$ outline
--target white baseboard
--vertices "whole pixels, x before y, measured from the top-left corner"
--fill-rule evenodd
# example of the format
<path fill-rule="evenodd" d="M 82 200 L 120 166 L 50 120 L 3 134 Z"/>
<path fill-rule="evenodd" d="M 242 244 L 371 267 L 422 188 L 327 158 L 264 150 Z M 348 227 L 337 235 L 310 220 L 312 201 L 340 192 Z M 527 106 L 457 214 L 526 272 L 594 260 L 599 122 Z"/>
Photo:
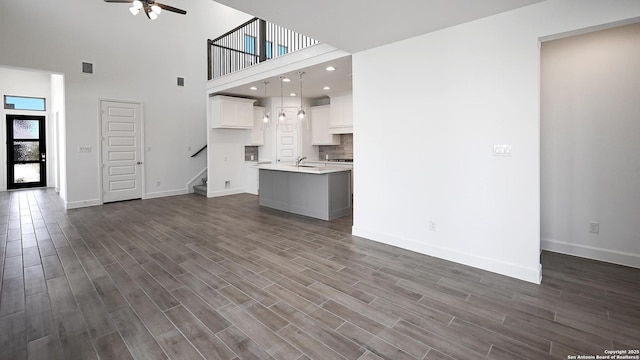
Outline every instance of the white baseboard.
<path fill-rule="evenodd" d="M 65 208 L 68 209 L 73 209 L 87 207 L 93 206 L 102 205 L 102 201 L 99 199 L 94 199 L 90 200 L 87 200 L 71 202 L 65 202 Z"/>
<path fill-rule="evenodd" d="M 601 261 L 627 266 L 636 268 L 640 268 L 640 254 L 635 254 L 626 252 L 622 252 L 579 244 L 571 243 L 548 239 L 541 239 L 541 248 L 544 250 L 591 259 Z"/>
<path fill-rule="evenodd" d="M 146 193 L 143 198 L 144 199 L 150 199 L 164 197 L 182 195 L 188 194 L 188 191 L 185 189 L 176 189 L 178 190 L 173 190 L 156 192 Z"/>
<path fill-rule="evenodd" d="M 524 267 L 518 264 L 504 262 L 477 256 L 427 244 L 415 240 L 400 238 L 393 235 L 381 233 L 353 226 L 352 231 L 353 235 L 423 254 L 462 264 L 537 284 L 541 284 L 542 274 L 542 269 L 541 264 L 533 268 Z"/>
<path fill-rule="evenodd" d="M 227 189 L 223 190 L 220 190 L 206 193 L 208 198 L 225 196 L 232 195 L 240 194 L 246 192 L 242 189 Z"/>
<path fill-rule="evenodd" d="M 164 191 L 147 193 L 143 195 L 143 199 L 150 199 L 164 197 L 182 195 L 188 194 L 187 189 L 178 189 L 174 190 Z M 93 200 L 86 200 L 82 201 L 70 202 L 65 203 L 66 209 L 72 209 L 92 206 L 101 205 L 104 203 L 99 199 L 95 199 Z"/>

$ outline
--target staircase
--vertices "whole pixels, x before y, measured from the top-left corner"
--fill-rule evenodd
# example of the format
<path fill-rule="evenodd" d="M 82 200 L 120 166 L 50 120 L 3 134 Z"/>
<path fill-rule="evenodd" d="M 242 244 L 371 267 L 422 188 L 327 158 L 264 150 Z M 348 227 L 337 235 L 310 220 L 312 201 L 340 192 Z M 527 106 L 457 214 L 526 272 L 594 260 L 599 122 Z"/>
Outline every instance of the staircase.
<path fill-rule="evenodd" d="M 202 180 L 202 184 L 193 186 L 194 192 L 195 194 L 207 197 L 207 179 L 206 177 L 201 179 Z"/>

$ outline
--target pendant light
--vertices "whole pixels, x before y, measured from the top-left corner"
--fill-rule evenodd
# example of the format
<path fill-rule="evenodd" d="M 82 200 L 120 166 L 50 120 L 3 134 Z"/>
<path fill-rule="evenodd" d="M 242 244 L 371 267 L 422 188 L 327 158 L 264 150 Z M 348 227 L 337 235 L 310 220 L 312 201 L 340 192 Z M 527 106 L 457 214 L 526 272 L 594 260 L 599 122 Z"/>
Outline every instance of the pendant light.
<path fill-rule="evenodd" d="M 263 122 L 266 127 L 269 128 L 270 123 L 270 119 L 269 115 L 266 110 L 266 108 L 264 109 L 263 118 Z M 269 83 L 267 80 L 263 81 L 264 86 L 265 100 L 267 97 L 267 86 Z"/>
<path fill-rule="evenodd" d="M 283 103 L 283 82 L 285 78 L 284 77 L 280 77 L 281 93 L 281 107 L 278 116 L 279 121 L 281 122 L 285 121 L 286 117 L 284 110 Z"/>
<path fill-rule="evenodd" d="M 300 71 L 301 72 L 298 72 L 300 79 L 300 109 L 297 114 L 298 118 L 301 120 L 305 119 L 306 115 L 305 111 L 303 109 L 303 102 L 302 83 L 302 79 L 304 72 Z"/>

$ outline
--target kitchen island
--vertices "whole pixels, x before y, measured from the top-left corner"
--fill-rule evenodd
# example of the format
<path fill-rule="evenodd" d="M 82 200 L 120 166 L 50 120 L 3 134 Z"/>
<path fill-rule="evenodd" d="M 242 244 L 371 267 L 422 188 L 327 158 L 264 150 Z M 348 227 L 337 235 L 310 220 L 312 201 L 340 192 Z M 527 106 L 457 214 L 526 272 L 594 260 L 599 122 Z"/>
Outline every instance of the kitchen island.
<path fill-rule="evenodd" d="M 330 220 L 351 214 L 351 170 L 345 167 L 333 166 L 318 166 L 287 164 L 270 164 L 259 166 L 259 205 L 324 220 Z"/>

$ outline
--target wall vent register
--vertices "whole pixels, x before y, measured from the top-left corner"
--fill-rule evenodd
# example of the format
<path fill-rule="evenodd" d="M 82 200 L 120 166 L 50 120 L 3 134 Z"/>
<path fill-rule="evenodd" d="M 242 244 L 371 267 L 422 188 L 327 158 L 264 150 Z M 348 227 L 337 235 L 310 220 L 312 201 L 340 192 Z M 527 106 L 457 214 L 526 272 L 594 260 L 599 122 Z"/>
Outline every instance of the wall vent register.
<path fill-rule="evenodd" d="M 93 72 L 93 64 L 91 63 L 86 62 L 82 62 L 82 71 L 83 73 L 92 74 Z"/>

